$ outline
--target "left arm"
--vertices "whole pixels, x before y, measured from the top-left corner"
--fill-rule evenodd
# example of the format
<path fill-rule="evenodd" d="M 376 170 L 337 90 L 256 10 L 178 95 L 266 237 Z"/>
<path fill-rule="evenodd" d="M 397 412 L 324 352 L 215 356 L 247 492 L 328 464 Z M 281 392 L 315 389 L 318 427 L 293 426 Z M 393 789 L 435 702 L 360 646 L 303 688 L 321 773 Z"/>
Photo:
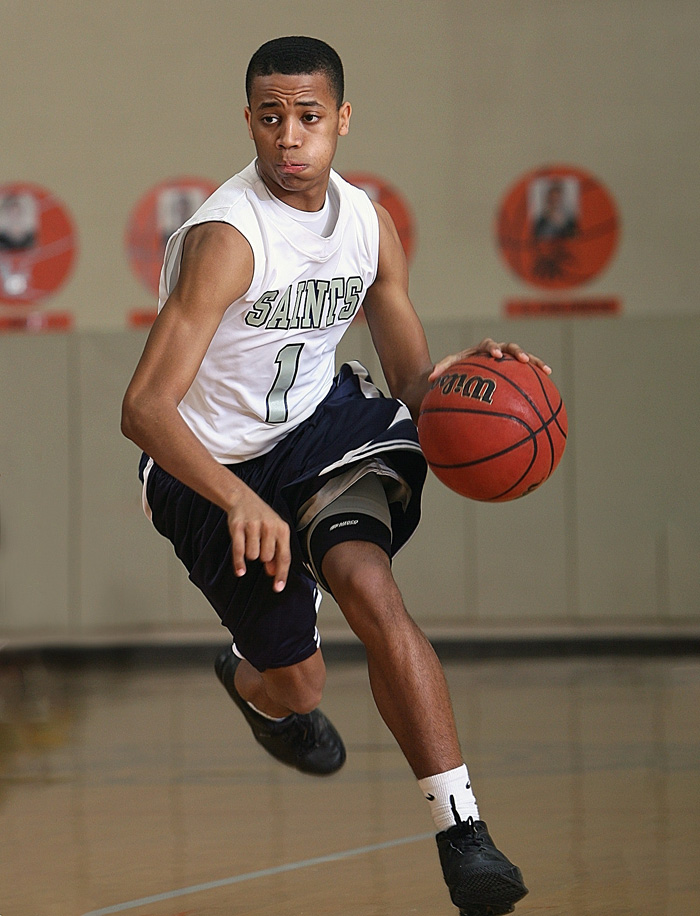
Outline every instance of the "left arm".
<path fill-rule="evenodd" d="M 375 203 L 379 219 L 379 254 L 377 275 L 373 284 L 367 291 L 363 306 L 368 325 L 391 395 L 405 402 L 416 422 L 422 400 L 429 387 L 429 379 L 433 366 L 423 328 L 408 295 L 408 270 L 405 256 L 393 222 L 385 209 Z"/>
<path fill-rule="evenodd" d="M 408 295 L 408 269 L 403 249 L 391 217 L 384 208 L 375 203 L 379 219 L 379 252 L 377 277 L 367 292 L 363 305 L 373 343 L 378 354 L 391 395 L 405 402 L 416 422 L 422 401 L 432 382 L 453 363 L 478 353 L 492 356 L 497 359 L 507 354 L 523 362 L 531 362 L 549 375 L 552 370 L 540 359 L 526 352 L 516 343 L 499 343 L 487 337 L 477 345 L 444 358 L 433 366 L 423 328 Z"/>

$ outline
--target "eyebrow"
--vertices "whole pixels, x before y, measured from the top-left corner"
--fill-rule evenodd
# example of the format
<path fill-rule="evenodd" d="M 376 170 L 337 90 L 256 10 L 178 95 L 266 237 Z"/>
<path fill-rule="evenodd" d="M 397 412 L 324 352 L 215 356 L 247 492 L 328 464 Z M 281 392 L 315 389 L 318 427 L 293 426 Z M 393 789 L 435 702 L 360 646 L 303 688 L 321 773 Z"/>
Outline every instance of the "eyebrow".
<path fill-rule="evenodd" d="M 313 99 L 308 100 L 299 100 L 294 103 L 294 107 L 301 107 L 305 108 L 310 107 L 315 107 L 326 108 L 320 101 Z M 257 111 L 276 108 L 280 107 L 280 103 L 275 100 L 261 102 L 257 107 Z"/>

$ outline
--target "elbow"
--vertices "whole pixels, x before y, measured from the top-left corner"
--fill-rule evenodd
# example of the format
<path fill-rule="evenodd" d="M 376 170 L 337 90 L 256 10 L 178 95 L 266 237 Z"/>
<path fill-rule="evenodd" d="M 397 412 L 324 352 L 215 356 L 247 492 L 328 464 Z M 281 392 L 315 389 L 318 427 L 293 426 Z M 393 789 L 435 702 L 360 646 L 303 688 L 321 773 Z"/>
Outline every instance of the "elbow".
<path fill-rule="evenodd" d="M 132 441 L 136 444 L 142 447 L 141 436 L 139 431 L 144 428 L 144 408 L 140 399 L 128 390 L 122 403 L 121 420 L 121 431 L 124 436 Z"/>
<path fill-rule="evenodd" d="M 127 438 L 134 441 L 134 428 L 133 409 L 131 403 L 125 398 L 122 404 L 121 418 L 121 422 L 120 426 L 122 434 Z"/>
<path fill-rule="evenodd" d="M 121 415 L 121 433 L 150 455 L 163 434 L 164 429 L 172 427 L 173 420 L 177 417 L 177 403 L 172 399 L 146 389 L 128 388 L 123 400 Z"/>

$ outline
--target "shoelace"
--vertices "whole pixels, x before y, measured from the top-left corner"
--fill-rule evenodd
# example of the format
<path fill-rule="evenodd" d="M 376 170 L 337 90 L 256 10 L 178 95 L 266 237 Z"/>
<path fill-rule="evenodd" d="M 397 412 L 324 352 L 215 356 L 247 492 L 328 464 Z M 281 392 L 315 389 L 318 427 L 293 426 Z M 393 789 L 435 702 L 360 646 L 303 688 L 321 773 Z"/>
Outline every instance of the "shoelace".
<path fill-rule="evenodd" d="M 454 795 L 450 795 L 450 803 L 456 826 L 464 825 L 468 831 L 467 835 L 461 838 L 464 842 L 468 842 L 479 845 L 483 845 L 484 839 L 477 833 L 475 823 L 473 817 L 469 816 L 466 821 L 462 820 L 457 809 Z"/>
<path fill-rule="evenodd" d="M 283 735 L 285 741 L 296 744 L 299 750 L 309 750 L 318 745 L 318 738 L 317 723 L 315 717 L 309 714 L 305 715 L 298 714 L 293 722 Z"/>
<path fill-rule="evenodd" d="M 457 825 L 462 826 L 466 828 L 465 832 L 451 839 L 451 846 L 461 853 L 467 846 L 472 847 L 474 846 L 483 847 L 486 842 L 485 838 L 478 833 L 473 819 L 470 815 L 465 822 L 457 817 Z"/>

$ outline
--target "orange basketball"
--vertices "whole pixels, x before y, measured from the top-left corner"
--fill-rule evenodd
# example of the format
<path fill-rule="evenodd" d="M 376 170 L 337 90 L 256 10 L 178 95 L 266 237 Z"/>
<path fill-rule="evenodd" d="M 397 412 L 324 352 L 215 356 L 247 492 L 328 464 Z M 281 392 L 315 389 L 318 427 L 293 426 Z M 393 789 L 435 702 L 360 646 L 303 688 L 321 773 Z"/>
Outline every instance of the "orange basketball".
<path fill-rule="evenodd" d="M 495 502 L 512 500 L 533 491 L 549 478 L 557 466 L 565 449 L 568 428 L 566 411 L 561 395 L 549 376 L 530 363 L 523 363 L 510 356 L 497 359 L 486 356 L 473 356 L 452 365 L 434 383 L 422 402 L 418 423 L 419 440 L 426 459 L 435 475 L 448 487 L 461 495 L 477 500 Z"/>

